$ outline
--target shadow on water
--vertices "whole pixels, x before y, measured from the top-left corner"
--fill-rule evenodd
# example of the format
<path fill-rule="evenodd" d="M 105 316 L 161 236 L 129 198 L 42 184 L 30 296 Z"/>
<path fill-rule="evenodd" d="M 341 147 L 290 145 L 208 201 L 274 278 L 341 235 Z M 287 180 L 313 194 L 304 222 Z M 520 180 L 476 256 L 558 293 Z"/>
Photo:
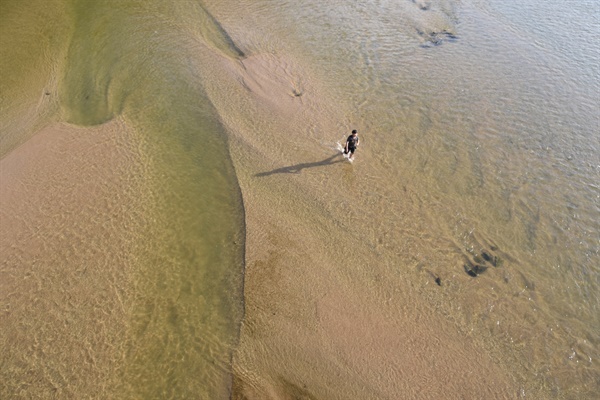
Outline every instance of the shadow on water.
<path fill-rule="evenodd" d="M 303 169 L 329 165 L 337 163 L 344 161 L 344 159 L 334 160 L 342 155 L 339 153 L 337 153 L 323 160 L 317 162 L 307 163 L 302 163 L 290 166 L 280 168 L 265 172 L 259 173 L 254 176 L 259 177 L 263 177 L 281 173 L 300 173 Z"/>

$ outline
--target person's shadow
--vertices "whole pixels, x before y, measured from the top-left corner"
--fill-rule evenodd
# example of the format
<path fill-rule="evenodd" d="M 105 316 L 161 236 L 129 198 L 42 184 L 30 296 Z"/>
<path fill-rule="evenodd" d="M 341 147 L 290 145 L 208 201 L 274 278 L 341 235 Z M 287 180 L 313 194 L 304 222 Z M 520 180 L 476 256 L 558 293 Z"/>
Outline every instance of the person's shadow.
<path fill-rule="evenodd" d="M 269 176 L 274 174 L 285 173 L 300 173 L 303 169 L 334 164 L 345 161 L 344 159 L 334 160 L 342 155 L 339 153 L 337 153 L 323 160 L 317 162 L 296 164 L 292 166 L 284 167 L 265 172 L 259 173 L 254 176 L 259 177 Z"/>

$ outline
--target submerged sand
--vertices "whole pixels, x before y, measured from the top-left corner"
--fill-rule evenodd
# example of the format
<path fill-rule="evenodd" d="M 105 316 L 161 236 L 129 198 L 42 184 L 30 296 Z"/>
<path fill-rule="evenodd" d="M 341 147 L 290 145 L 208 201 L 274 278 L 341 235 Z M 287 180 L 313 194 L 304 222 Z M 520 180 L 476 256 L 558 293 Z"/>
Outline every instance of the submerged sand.
<path fill-rule="evenodd" d="M 358 126 L 344 106 L 331 101 L 313 73 L 288 54 L 250 54 L 240 59 L 209 52 L 201 69 L 208 93 L 228 131 L 231 154 L 243 197 L 246 225 L 244 295 L 245 315 L 231 365 L 217 365 L 220 372 L 233 375 L 233 385 L 223 390 L 234 399 L 513 399 L 524 393 L 518 375 L 488 342 L 476 336 L 435 303 L 444 293 L 473 284 L 466 274 L 458 274 L 438 287 L 434 282 L 435 271 L 448 265 L 460 266 L 462 259 L 444 240 L 431 234 L 433 221 L 411 179 L 400 181 L 370 149 L 376 146 L 365 139 L 352 165 L 343 160 L 335 145 L 352 127 L 368 133 L 369 126 Z M 139 266 L 132 238 L 144 230 L 145 208 L 138 203 L 143 166 L 137 150 L 135 133 L 120 118 L 96 127 L 82 128 L 63 123 L 51 123 L 0 160 L 0 251 L 2 255 L 2 379 L 14 382 L 8 392 L 16 397 L 69 398 L 121 393 L 123 368 L 130 360 L 123 343 L 131 318 L 133 298 L 144 298 L 132 280 L 133 266 Z"/>
<path fill-rule="evenodd" d="M 2 392 L 13 398 L 73 398 L 86 393 L 110 393 L 120 378 L 123 362 L 120 358 L 131 309 L 127 294 L 131 285 L 133 240 L 140 223 L 129 216 L 136 212 L 135 179 L 136 170 L 128 142 L 130 133 L 120 120 L 97 127 L 82 128 L 62 123 L 53 123 L 35 134 L 31 139 L 14 150 L 0 161 L 0 251 L 2 255 L 0 289 L 2 304 L 0 323 L 2 327 L 2 381 L 8 385 Z"/>
<path fill-rule="evenodd" d="M 519 387 L 474 338 L 462 334 L 452 323 L 425 302 L 409 280 L 395 279 L 393 286 L 382 278 L 392 269 L 408 268 L 402 248 L 394 249 L 395 259 L 390 259 L 385 241 L 374 247 L 370 236 L 378 229 L 370 203 L 384 201 L 386 179 L 372 176 L 368 146 L 362 148 L 352 166 L 332 147 L 316 145 L 322 139 L 334 143 L 338 128 L 326 120 L 307 134 L 301 122 L 305 114 L 316 110 L 309 83 L 299 89 L 299 65 L 270 56 L 247 59 L 242 69 L 227 60 L 223 61 L 235 77 L 241 76 L 247 84 L 233 87 L 247 92 L 243 105 L 268 116 L 269 130 L 260 126 L 244 127 L 244 122 L 224 118 L 231 133 L 231 149 L 244 199 L 246 232 L 245 317 L 232 367 L 234 376 L 233 398 L 264 399 L 312 398 L 317 399 L 373 398 L 513 398 Z M 136 182 L 142 176 L 133 132 L 119 119 L 97 127 L 84 128 L 53 122 L 0 161 L 2 227 L 0 249 L 5 258 L 2 265 L 4 381 L 20 376 L 22 383 L 10 393 L 35 393 L 43 398 L 77 396 L 84 393 L 109 393 L 122 386 L 124 341 L 132 316 L 132 299 L 143 294 L 131 292 L 135 250 L 133 241 L 141 227 Z M 406 204 L 397 204 L 388 219 L 398 231 L 414 232 L 420 229 L 411 216 L 414 197 L 408 190 Z M 309 139 L 297 141 L 299 134 Z"/>
<path fill-rule="evenodd" d="M 454 322 L 431 304 L 421 291 L 424 276 L 431 281 L 430 291 L 449 290 L 434 284 L 434 278 L 426 274 L 413 275 L 414 253 L 429 252 L 433 270 L 437 262 L 459 264 L 457 254 L 438 252 L 434 246 L 448 246 L 424 236 L 429 220 L 409 182 L 404 182 L 404 201 L 394 201 L 392 194 L 399 184 L 377 169 L 367 141 L 359 150 L 354 164 L 347 163 L 336 148 L 336 141 L 350 129 L 327 116 L 327 99 L 305 76 L 309 73 L 290 58 L 272 55 L 253 55 L 243 60 L 241 65 L 224 62 L 235 82 L 244 82 L 238 96 L 229 94 L 223 103 L 215 102 L 232 134 L 231 149 L 244 199 L 246 219 L 245 317 L 234 362 L 235 381 L 233 399 L 350 399 L 515 398 L 520 389 L 511 374 L 490 355 L 478 338 L 461 331 Z M 269 116 L 250 120 L 232 118 L 234 109 L 246 109 L 249 115 Z"/>

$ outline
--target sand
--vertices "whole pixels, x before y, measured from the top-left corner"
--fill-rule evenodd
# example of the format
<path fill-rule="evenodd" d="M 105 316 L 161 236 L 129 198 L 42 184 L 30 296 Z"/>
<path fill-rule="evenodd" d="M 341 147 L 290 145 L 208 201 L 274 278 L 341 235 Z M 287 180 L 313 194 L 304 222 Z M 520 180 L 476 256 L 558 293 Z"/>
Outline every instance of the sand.
<path fill-rule="evenodd" d="M 120 120 L 92 128 L 81 128 L 62 123 L 51 123 L 0 161 L 0 251 L 2 255 L 0 287 L 2 309 L 0 323 L 3 327 L 2 342 L 2 381 L 7 385 L 2 392 L 9 398 L 72 398 L 84 393 L 104 393 L 109 396 L 122 368 L 121 347 L 130 310 L 127 294 L 130 285 L 133 232 L 137 224 L 129 214 L 135 206 L 135 183 L 132 177 L 135 172 L 128 145 L 128 130 Z"/>
<path fill-rule="evenodd" d="M 245 127 L 241 121 L 224 119 L 232 135 L 230 145 L 244 200 L 246 229 L 245 316 L 233 362 L 234 383 L 232 399 L 335 399 L 513 398 L 519 389 L 474 338 L 462 334 L 453 323 L 428 305 L 408 280 L 396 279 L 392 285 L 381 279 L 389 268 L 407 269 L 406 257 L 399 256 L 394 266 L 382 247 L 374 246 L 368 235 L 374 231 L 373 209 L 364 208 L 374 197 L 355 188 L 371 186 L 375 192 L 385 195 L 385 179 L 373 179 L 368 168 L 372 155 L 361 148 L 352 166 L 335 149 L 315 146 L 315 140 L 295 140 L 302 130 L 281 134 L 287 126 L 300 126 L 303 117 L 317 108 L 310 84 L 299 85 L 300 66 L 270 55 L 245 61 L 243 66 L 222 59 L 234 77 L 233 90 L 246 91 L 245 106 L 271 116 L 269 130 L 259 126 Z M 87 129 L 53 122 L 0 161 L 2 229 L 0 233 L 0 251 L 3 255 L 1 287 L 4 360 L 3 381 L 13 382 L 9 395 L 35 393 L 42 397 L 72 397 L 82 393 L 112 393 L 127 362 L 122 358 L 132 309 L 135 239 L 142 220 L 135 198 L 141 173 L 134 134 L 121 119 Z M 399 230 L 414 231 L 414 219 L 398 217 L 412 211 L 409 206 L 390 215 Z M 325 120 L 307 135 L 314 139 L 335 125 Z M 246 84 L 237 86 L 240 76 Z"/>
<path fill-rule="evenodd" d="M 316 77 L 291 58 L 275 54 L 255 54 L 240 60 L 214 55 L 212 73 L 204 70 L 207 90 L 229 134 L 229 145 L 244 200 L 246 228 L 244 294 L 245 314 L 231 367 L 234 376 L 232 399 L 503 399 L 516 398 L 522 390 L 513 377 L 479 338 L 462 331 L 457 323 L 426 299 L 422 292 L 424 274 L 408 273 L 415 268 L 413 254 L 429 253 L 431 266 L 461 262 L 457 254 L 444 254 L 444 245 L 427 236 L 430 222 L 410 181 L 398 182 L 386 173 L 364 140 L 353 165 L 345 162 L 335 147 L 335 142 L 350 131 L 348 110 L 331 110 Z M 133 131 L 120 118 L 96 127 L 82 128 L 63 123 L 51 123 L 0 160 L 0 251 L 3 255 L 0 280 L 3 363 L 1 381 L 10 382 L 9 397 L 69 398 L 98 393 L 111 397 L 127 362 L 123 342 L 131 316 L 132 298 L 143 293 L 131 293 L 136 253 L 133 238 L 144 229 L 144 208 L 136 200 L 143 189 L 138 185 L 143 173 Z M 391 204 L 398 192 L 404 193 L 403 201 Z M 430 290 L 446 290 L 431 283 Z M 463 274 L 457 280 L 471 279 Z"/>
<path fill-rule="evenodd" d="M 253 55 L 238 64 L 225 61 L 221 70 L 229 69 L 233 82 L 245 82 L 238 96 L 229 94 L 223 103 L 213 99 L 231 133 L 231 151 L 244 199 L 246 218 L 245 316 L 233 365 L 235 376 L 233 399 L 349 399 L 516 398 L 520 388 L 476 338 L 461 331 L 453 321 L 431 305 L 420 291 L 423 275 L 413 275 L 413 252 L 426 251 L 436 243 L 416 240 L 427 224 L 427 212 L 419 209 L 418 196 L 405 187 L 405 201 L 390 207 L 390 181 L 369 164 L 375 161 L 366 144 L 359 149 L 354 165 L 345 161 L 334 145 L 339 136 L 339 123 L 326 115 L 327 99 L 306 76 L 307 71 L 291 59 L 274 55 Z M 432 250 L 432 261 L 460 263 L 455 253 L 445 257 Z M 265 118 L 236 119 L 240 109 Z M 432 290 L 442 290 L 430 276 Z M 392 280 L 383 279 L 395 270 Z M 220 81 L 219 91 L 228 85 Z"/>

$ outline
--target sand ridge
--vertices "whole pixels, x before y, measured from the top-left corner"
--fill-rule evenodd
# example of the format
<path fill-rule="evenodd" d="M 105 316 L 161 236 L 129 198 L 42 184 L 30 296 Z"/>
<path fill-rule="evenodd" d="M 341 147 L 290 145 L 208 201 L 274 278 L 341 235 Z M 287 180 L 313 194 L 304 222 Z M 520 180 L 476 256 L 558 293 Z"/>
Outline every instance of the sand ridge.
<path fill-rule="evenodd" d="M 407 269 L 410 254 L 392 257 L 370 239 L 378 224 L 377 211 L 368 206 L 373 200 L 373 192 L 386 193 L 386 179 L 372 179 L 382 173 L 368 164 L 373 158 L 366 145 L 360 148 L 354 166 L 343 160 L 335 142 L 344 134 L 335 118 L 345 111 L 332 109 L 316 83 L 299 62 L 282 55 L 247 55 L 252 59 L 241 68 L 226 60 L 221 68 L 230 70 L 230 81 L 219 80 L 219 91 L 209 92 L 231 134 L 230 146 L 244 200 L 246 219 L 245 317 L 234 361 L 234 399 L 342 399 L 353 398 L 376 399 L 405 397 L 416 399 L 443 398 L 512 398 L 517 390 L 512 380 L 484 351 L 428 305 L 404 278 L 389 283 L 380 279 L 393 261 L 398 269 Z M 414 230 L 415 219 L 421 218 L 410 201 L 388 217 L 402 229 Z M 303 81 L 302 101 L 290 95 L 297 81 Z M 236 119 L 240 108 L 254 117 Z"/>

